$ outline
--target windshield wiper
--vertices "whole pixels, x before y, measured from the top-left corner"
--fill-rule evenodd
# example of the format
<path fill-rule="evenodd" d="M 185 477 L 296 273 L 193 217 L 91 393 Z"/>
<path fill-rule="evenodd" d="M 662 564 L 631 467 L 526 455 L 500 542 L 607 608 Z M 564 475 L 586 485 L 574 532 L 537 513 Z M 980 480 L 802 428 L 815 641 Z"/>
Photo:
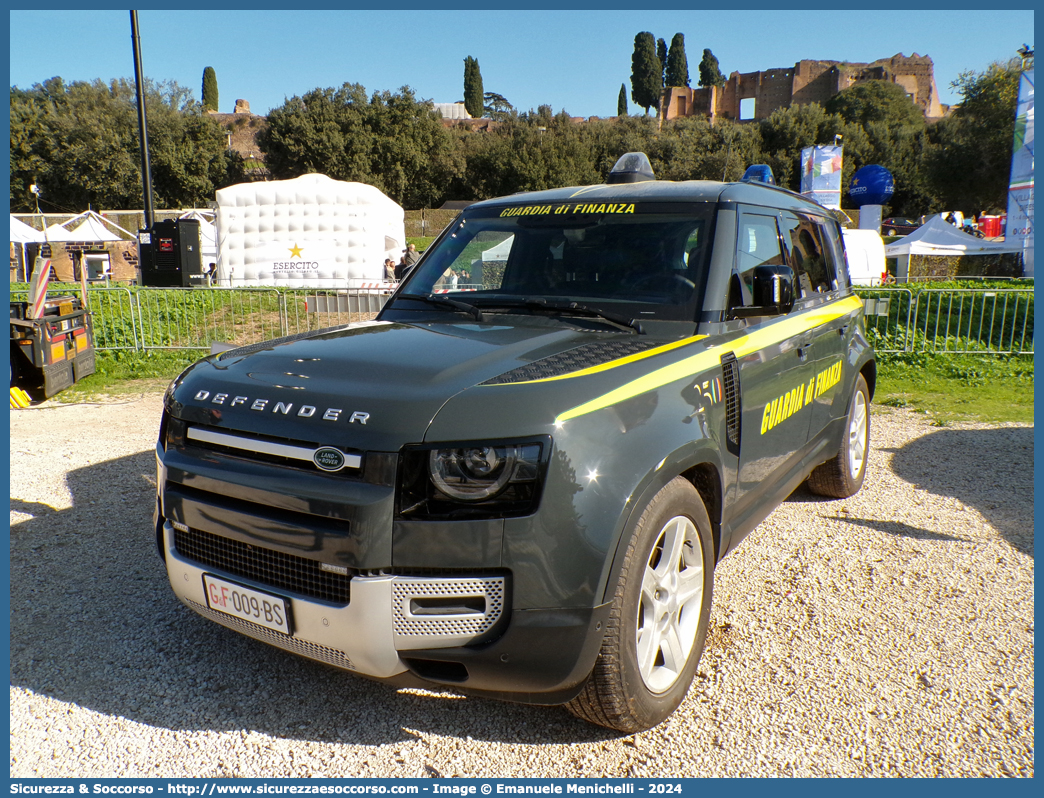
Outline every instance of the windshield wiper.
<path fill-rule="evenodd" d="M 439 305 L 452 308 L 472 315 L 477 321 L 482 322 L 486 320 L 485 316 L 479 308 L 464 302 L 432 294 L 427 295 L 413 294 L 399 294 L 396 298 L 416 300 L 435 305 Z"/>
<path fill-rule="evenodd" d="M 483 302 L 483 307 L 521 307 L 533 310 L 541 310 L 597 317 L 618 325 L 629 328 L 640 334 L 646 334 L 639 321 L 628 317 L 571 300 L 555 301 L 542 297 L 509 297 L 499 297 L 488 303 Z"/>

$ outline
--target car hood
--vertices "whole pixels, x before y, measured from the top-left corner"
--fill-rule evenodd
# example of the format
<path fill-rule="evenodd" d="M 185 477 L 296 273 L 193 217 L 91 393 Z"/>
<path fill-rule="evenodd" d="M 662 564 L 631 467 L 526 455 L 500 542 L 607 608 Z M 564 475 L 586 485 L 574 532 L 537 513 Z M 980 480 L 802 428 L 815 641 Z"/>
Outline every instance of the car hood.
<path fill-rule="evenodd" d="M 171 413 L 190 422 L 282 438 L 368 450 L 394 451 L 405 443 L 422 441 L 429 424 L 446 402 L 459 393 L 512 370 L 594 341 L 621 337 L 535 322 L 531 324 L 422 323 L 364 323 L 292 340 L 283 339 L 215 354 L 193 365 L 175 381 L 165 403 Z"/>

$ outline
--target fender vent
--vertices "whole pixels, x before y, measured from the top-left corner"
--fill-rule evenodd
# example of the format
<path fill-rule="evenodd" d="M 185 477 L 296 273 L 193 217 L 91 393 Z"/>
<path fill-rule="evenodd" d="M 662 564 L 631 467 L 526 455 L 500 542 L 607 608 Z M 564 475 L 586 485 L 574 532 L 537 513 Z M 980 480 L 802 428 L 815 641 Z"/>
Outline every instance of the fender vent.
<path fill-rule="evenodd" d="M 740 421 L 740 400 L 739 367 L 734 353 L 730 352 L 721 357 L 722 372 L 726 414 L 726 449 L 735 456 L 739 456 L 741 426 Z"/>
<path fill-rule="evenodd" d="M 654 348 L 656 344 L 640 341 L 624 340 L 622 341 L 610 341 L 587 344 L 547 357 L 535 361 L 485 381 L 482 385 L 510 384 L 550 378 L 560 376 L 586 368 L 600 365 Z"/>

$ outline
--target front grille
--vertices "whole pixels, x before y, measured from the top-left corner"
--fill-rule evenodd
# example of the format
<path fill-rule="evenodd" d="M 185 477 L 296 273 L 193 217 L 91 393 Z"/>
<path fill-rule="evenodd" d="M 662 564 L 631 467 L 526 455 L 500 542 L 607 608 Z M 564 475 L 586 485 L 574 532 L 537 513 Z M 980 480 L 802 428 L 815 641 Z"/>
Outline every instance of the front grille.
<path fill-rule="evenodd" d="M 217 442 L 197 439 L 188 439 L 180 441 L 170 441 L 171 445 L 185 445 L 204 450 L 213 451 L 243 460 L 276 465 L 287 468 L 341 478 L 357 479 L 363 469 L 347 466 L 336 472 L 320 470 L 313 460 L 309 460 L 269 453 L 262 450 L 265 443 L 294 447 L 303 450 L 314 450 L 321 445 L 316 443 L 237 430 L 232 432 L 223 428 L 199 425 L 193 425 L 195 429 L 208 430 L 233 437 L 242 441 L 241 446 L 227 446 Z M 330 447 L 338 449 L 346 456 L 356 455 L 365 458 L 363 452 L 337 447 Z M 178 430 L 183 437 L 185 426 L 179 426 Z M 256 448 L 252 448 L 252 441 L 257 441 Z"/>
<path fill-rule="evenodd" d="M 322 571 L 316 561 L 255 546 L 195 529 L 184 531 L 175 528 L 174 543 L 178 554 L 197 563 L 254 581 L 269 587 L 288 591 L 323 601 L 344 605 L 349 604 L 351 573 L 344 575 Z"/>

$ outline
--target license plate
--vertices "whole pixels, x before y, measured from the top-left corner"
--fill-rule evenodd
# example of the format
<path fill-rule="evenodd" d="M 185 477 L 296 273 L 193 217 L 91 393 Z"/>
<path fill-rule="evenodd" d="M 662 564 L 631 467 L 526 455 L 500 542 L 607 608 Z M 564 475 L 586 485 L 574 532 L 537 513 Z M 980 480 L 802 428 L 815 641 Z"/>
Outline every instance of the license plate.
<path fill-rule="evenodd" d="M 286 634 L 291 634 L 289 606 L 285 599 L 215 577 L 209 574 L 204 574 L 203 579 L 207 602 L 210 609 L 260 625 L 272 630 Z"/>

